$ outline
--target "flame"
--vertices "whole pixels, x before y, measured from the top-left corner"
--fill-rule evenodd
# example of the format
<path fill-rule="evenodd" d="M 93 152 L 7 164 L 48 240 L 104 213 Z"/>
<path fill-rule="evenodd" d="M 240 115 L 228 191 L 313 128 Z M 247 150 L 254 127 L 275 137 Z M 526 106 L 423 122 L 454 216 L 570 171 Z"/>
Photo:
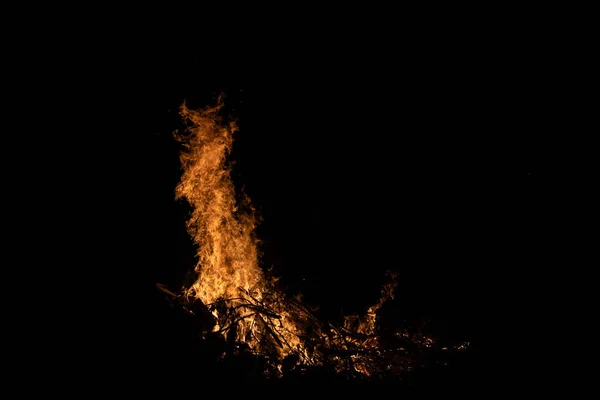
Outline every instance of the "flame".
<path fill-rule="evenodd" d="M 232 148 L 234 131 L 238 128 L 234 121 L 223 125 L 218 113 L 223 106 L 223 99 L 219 98 L 217 106 L 197 111 L 190 110 L 184 103 L 181 107 L 180 114 L 191 126 L 187 129 L 188 135 L 179 135 L 185 150 L 179 153 L 184 172 L 176 189 L 176 199 L 186 199 L 192 206 L 192 212 L 187 222 L 187 228 L 194 242 L 198 246 L 196 271 L 199 276 L 192 288 L 200 299 L 207 304 L 212 303 L 223 297 L 238 297 L 240 287 L 260 297 L 260 287 L 264 285 L 264 275 L 258 264 L 257 240 L 254 234 L 256 219 L 252 213 L 242 210 L 236 202 L 234 186 L 230 177 L 231 167 L 225 161 Z"/>
<path fill-rule="evenodd" d="M 180 108 L 180 114 L 187 126 L 185 134 L 176 133 L 176 138 L 185 146 L 179 156 L 184 171 L 176 190 L 176 199 L 186 199 L 193 208 L 187 223 L 187 229 L 197 247 L 197 279 L 188 290 L 188 294 L 200 299 L 205 305 L 212 306 L 213 314 L 220 322 L 214 329 L 235 328 L 238 340 L 249 345 L 251 349 L 259 351 L 266 335 L 279 342 L 276 347 L 280 356 L 284 357 L 293 351 L 304 355 L 304 348 L 299 338 L 303 333 L 297 316 L 292 315 L 288 309 L 282 306 L 284 295 L 275 289 L 276 279 L 267 279 L 259 264 L 258 240 L 255 231 L 258 220 L 249 198 L 244 195 L 237 197 L 231 177 L 231 165 L 227 163 L 227 156 L 231 153 L 234 132 L 238 129 L 235 121 L 224 122 L 224 118 L 219 114 L 224 105 L 221 95 L 216 105 L 199 110 L 190 110 L 184 102 Z M 236 318 L 232 321 L 225 321 L 229 310 L 235 310 Z"/>
<path fill-rule="evenodd" d="M 281 362 L 286 356 L 295 355 L 299 365 L 322 365 L 326 360 L 335 365 L 338 371 L 350 368 L 367 377 L 378 371 L 394 368 L 410 368 L 402 347 L 394 348 L 392 356 L 380 349 L 381 345 L 377 332 L 377 313 L 385 302 L 392 297 L 396 286 L 395 275 L 391 274 L 392 281 L 384 286 L 378 303 L 368 308 L 364 318 L 354 315 L 346 317 L 342 327 L 320 323 L 301 302 L 300 296 L 289 300 L 278 288 L 276 278 L 267 276 L 260 265 L 259 241 L 254 232 L 260 220 L 248 197 L 243 193 L 237 194 L 231 176 L 231 165 L 227 159 L 232 150 L 234 133 L 238 130 L 237 122 L 223 116 L 224 98 L 221 94 L 215 105 L 196 110 L 189 109 L 184 102 L 180 108 L 180 114 L 186 126 L 185 132 L 175 132 L 175 138 L 183 144 L 180 159 L 184 171 L 176 188 L 176 199 L 185 199 L 192 206 L 186 227 L 197 248 L 196 281 L 188 288 L 184 288 L 184 297 L 200 300 L 217 320 L 212 330 L 245 345 L 256 354 L 268 354 L 273 360 L 275 370 L 281 372 Z M 396 332 L 395 336 L 407 342 L 409 337 L 414 342 L 430 348 L 434 343 L 431 338 Z M 378 366 L 372 360 L 383 358 L 390 361 L 383 367 Z"/>

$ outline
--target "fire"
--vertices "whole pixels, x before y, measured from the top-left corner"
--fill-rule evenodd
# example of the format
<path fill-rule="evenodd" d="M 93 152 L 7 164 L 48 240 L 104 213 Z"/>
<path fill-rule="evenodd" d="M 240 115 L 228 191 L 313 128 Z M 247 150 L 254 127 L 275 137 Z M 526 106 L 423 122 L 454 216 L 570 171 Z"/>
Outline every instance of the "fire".
<path fill-rule="evenodd" d="M 188 230 L 198 248 L 196 271 L 198 275 L 196 282 L 188 289 L 188 294 L 197 298 L 212 309 L 213 314 L 219 322 L 213 330 L 234 329 L 237 333 L 237 340 L 248 345 L 255 351 L 261 351 L 265 344 L 275 340 L 280 358 L 294 352 L 304 355 L 304 348 L 299 338 L 303 333 L 302 327 L 295 316 L 284 306 L 284 296 L 275 289 L 276 279 L 268 280 L 259 265 L 258 242 L 255 232 L 258 219 L 248 197 L 237 198 L 234 186 L 230 176 L 231 167 L 227 162 L 227 157 L 232 149 L 233 135 L 237 128 L 235 121 L 224 123 L 219 113 L 223 106 L 223 98 L 219 97 L 217 105 L 200 110 L 191 110 L 183 103 L 179 113 L 188 125 L 186 132 L 175 136 L 185 145 L 180 157 L 184 171 L 176 190 L 176 199 L 186 199 L 193 208 L 187 223 Z"/>
<path fill-rule="evenodd" d="M 393 349 L 382 349 L 376 326 L 378 312 L 384 303 L 392 297 L 396 285 L 394 279 L 382 289 L 380 301 L 368 309 L 364 317 L 348 316 L 341 327 L 318 321 L 298 298 L 288 298 L 277 286 L 277 279 L 267 275 L 260 266 L 259 241 L 254 232 L 259 220 L 249 198 L 242 193 L 237 194 L 231 176 L 231 165 L 227 159 L 232 149 L 234 135 L 238 128 L 236 122 L 223 117 L 224 98 L 220 96 L 216 105 L 193 111 L 183 103 L 180 108 L 180 114 L 186 126 L 185 132 L 176 132 L 174 137 L 182 143 L 180 159 L 184 171 L 176 188 L 176 199 L 185 199 L 191 206 L 191 213 L 187 222 L 187 228 L 197 248 L 196 281 L 178 296 L 187 306 L 198 301 L 211 313 L 214 320 L 212 331 L 249 348 L 253 353 L 267 355 L 272 362 L 275 370 L 281 371 L 282 361 L 287 358 L 295 360 L 296 365 L 315 366 L 330 362 L 339 371 L 349 369 L 366 376 L 386 370 L 407 368 L 408 362 L 404 347 Z M 413 336 L 410 340 L 425 347 L 431 347 L 434 343 L 431 338 Z M 397 331 L 398 342 L 407 343 L 406 334 Z M 173 297 L 177 296 L 164 288 L 158 287 Z"/>
<path fill-rule="evenodd" d="M 256 219 L 253 214 L 242 210 L 236 202 L 235 192 L 226 158 L 231 150 L 233 142 L 233 133 L 237 129 L 234 121 L 224 125 L 219 122 L 218 112 L 224 106 L 221 98 L 217 106 L 198 111 L 193 111 L 182 105 L 180 113 L 184 120 L 191 124 L 186 135 L 177 136 L 185 145 L 185 150 L 179 153 L 184 172 L 176 189 L 176 199 L 186 199 L 192 206 L 192 213 L 187 223 L 187 228 L 198 248 L 198 262 L 196 268 L 198 279 L 192 287 L 198 297 L 207 304 L 212 303 L 221 298 L 234 298 L 239 296 L 239 287 L 260 297 L 261 289 L 265 284 L 263 273 L 258 264 L 257 240 L 254 234 Z"/>

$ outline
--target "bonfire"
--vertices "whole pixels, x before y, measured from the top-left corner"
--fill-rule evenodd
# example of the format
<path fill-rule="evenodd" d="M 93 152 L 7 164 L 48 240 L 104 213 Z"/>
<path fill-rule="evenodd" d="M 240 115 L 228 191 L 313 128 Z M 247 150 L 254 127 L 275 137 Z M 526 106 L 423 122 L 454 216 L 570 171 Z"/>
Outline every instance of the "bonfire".
<path fill-rule="evenodd" d="M 174 292 L 160 283 L 156 286 L 171 303 L 199 321 L 198 332 L 203 338 L 220 338 L 225 345 L 219 356 L 221 360 L 244 353 L 262 357 L 264 364 L 263 375 L 270 379 L 280 379 L 291 373 L 298 375 L 315 368 L 329 368 L 349 379 L 379 379 L 400 376 L 433 361 L 437 362 L 446 359 L 439 354 L 448 354 L 465 349 L 469 343 L 450 345 L 439 343 L 434 337 L 407 331 L 382 331 L 379 326 L 379 313 L 386 302 L 393 300 L 397 274 L 390 272 L 378 302 L 367 309 L 365 315 L 347 315 L 341 325 L 318 320 L 312 308 L 302 303 L 302 296 L 287 296 L 279 287 L 277 278 L 264 270 L 260 263 L 259 242 L 255 232 L 259 219 L 250 199 L 243 193 L 237 193 L 231 178 L 231 165 L 228 160 L 232 148 L 234 135 L 238 128 L 231 116 L 224 116 L 224 97 L 220 96 L 214 105 L 195 110 L 188 108 L 185 102 L 180 106 L 180 115 L 186 126 L 184 132 L 175 132 L 175 137 L 182 145 L 180 156 L 183 173 L 176 189 L 175 199 L 187 201 L 192 208 L 187 223 L 187 229 L 196 247 L 195 283 Z"/>

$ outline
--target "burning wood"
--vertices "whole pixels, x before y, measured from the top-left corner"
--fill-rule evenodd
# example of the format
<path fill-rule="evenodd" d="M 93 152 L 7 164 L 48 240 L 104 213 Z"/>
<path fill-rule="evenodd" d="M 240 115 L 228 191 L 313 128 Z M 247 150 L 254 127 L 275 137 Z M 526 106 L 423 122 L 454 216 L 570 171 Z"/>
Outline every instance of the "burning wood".
<path fill-rule="evenodd" d="M 390 275 L 391 281 L 383 287 L 380 301 L 368 309 L 365 317 L 347 316 L 342 326 L 321 322 L 298 299 L 287 298 L 277 286 L 277 279 L 267 277 L 259 265 L 259 255 L 254 229 L 258 221 L 248 198 L 236 196 L 226 158 L 232 147 L 234 130 L 238 129 L 233 121 L 225 122 L 220 114 L 223 104 L 222 96 L 216 105 L 202 110 L 190 110 L 183 104 L 179 112 L 188 126 L 186 132 L 175 134 L 185 147 L 180 156 L 184 171 L 176 190 L 176 199 L 186 199 L 193 208 L 187 224 L 188 230 L 198 248 L 196 270 L 198 279 L 189 287 L 176 294 L 159 283 L 156 288 L 165 295 L 171 303 L 185 311 L 192 318 L 198 318 L 202 338 L 211 333 L 222 335 L 229 343 L 228 351 L 223 352 L 222 358 L 231 357 L 237 352 L 247 352 L 264 358 L 269 368 L 269 376 L 281 377 L 285 371 L 300 371 L 316 367 L 328 367 L 351 378 L 375 377 L 407 371 L 422 363 L 436 345 L 432 338 L 405 335 L 401 332 L 388 333 L 386 338 L 377 328 L 377 320 L 383 304 L 394 296 L 395 275 Z"/>
<path fill-rule="evenodd" d="M 329 368 L 351 379 L 377 379 L 394 376 L 400 376 L 420 366 L 438 359 L 443 349 L 446 356 L 450 354 L 447 350 L 460 350 L 460 345 L 452 348 L 437 346 L 431 338 L 420 335 L 410 335 L 405 332 L 390 332 L 386 338 L 376 331 L 365 333 L 365 323 L 357 316 L 348 317 L 345 326 L 337 326 L 331 323 L 323 324 L 301 304 L 296 301 L 279 299 L 281 309 L 296 309 L 298 320 L 306 321 L 307 327 L 303 336 L 296 336 L 301 346 L 291 344 L 282 322 L 282 316 L 273 311 L 272 306 L 250 296 L 246 290 L 240 288 L 241 296 L 229 299 L 220 299 L 214 303 L 207 305 L 189 293 L 174 294 L 163 285 L 157 284 L 157 288 L 182 309 L 192 318 L 198 318 L 202 338 L 215 333 L 222 335 L 229 343 L 227 350 L 221 355 L 221 359 L 237 356 L 243 351 L 263 357 L 272 374 L 281 379 L 285 371 L 304 371 L 316 367 Z M 246 320 L 250 320 L 257 328 L 249 333 L 245 342 L 240 340 L 238 329 L 242 329 Z M 248 341 L 257 341 L 255 346 L 247 345 Z M 189 312 L 192 308 L 203 312 Z"/>

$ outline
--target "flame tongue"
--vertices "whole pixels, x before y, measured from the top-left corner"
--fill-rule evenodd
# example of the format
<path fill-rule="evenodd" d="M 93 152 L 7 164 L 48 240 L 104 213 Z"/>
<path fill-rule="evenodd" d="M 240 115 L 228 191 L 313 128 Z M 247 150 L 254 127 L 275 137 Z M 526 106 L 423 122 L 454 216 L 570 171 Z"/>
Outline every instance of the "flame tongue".
<path fill-rule="evenodd" d="M 264 280 L 263 273 L 258 264 L 257 242 L 254 233 L 256 219 L 253 214 L 246 210 L 242 211 L 237 205 L 234 186 L 230 177 L 230 167 L 225 161 L 232 148 L 234 131 L 238 128 L 234 122 L 225 125 L 219 113 L 223 106 L 223 101 L 220 97 L 217 105 L 201 110 L 189 110 L 184 103 L 179 112 L 188 126 L 187 135 L 177 135 L 178 139 L 184 143 L 184 149 L 181 153 L 180 158 L 184 171 L 180 182 L 176 188 L 176 199 L 184 198 L 192 205 L 192 212 L 187 224 L 188 230 L 198 248 L 196 270 L 199 276 L 193 287 L 197 296 L 206 304 L 212 303 L 221 298 L 234 298 L 240 296 L 239 287 L 248 290 L 260 288 Z M 244 198 L 246 204 L 241 204 L 246 207 L 250 203 Z"/>
<path fill-rule="evenodd" d="M 302 334 L 298 316 L 292 315 L 284 302 L 284 296 L 274 288 L 275 280 L 268 281 L 259 265 L 258 244 L 255 234 L 257 219 L 248 197 L 244 196 L 238 199 L 230 176 L 231 168 L 226 161 L 233 145 L 233 134 L 237 129 L 235 122 L 225 123 L 220 114 L 224 104 L 221 96 L 215 106 L 199 110 L 190 110 L 184 103 L 180 109 L 180 114 L 188 127 L 183 134 L 176 134 L 176 138 L 185 145 L 180 157 L 184 172 L 176 190 L 176 199 L 186 199 L 193 208 L 187 223 L 188 230 L 198 248 L 196 270 L 198 277 L 187 293 L 199 299 L 206 305 L 214 305 L 213 313 L 220 320 L 216 330 L 235 332 L 238 341 L 248 344 L 250 348 L 257 351 L 266 346 L 272 352 L 273 345 L 282 357 L 293 351 L 302 355 L 304 348 L 298 337 Z"/>

